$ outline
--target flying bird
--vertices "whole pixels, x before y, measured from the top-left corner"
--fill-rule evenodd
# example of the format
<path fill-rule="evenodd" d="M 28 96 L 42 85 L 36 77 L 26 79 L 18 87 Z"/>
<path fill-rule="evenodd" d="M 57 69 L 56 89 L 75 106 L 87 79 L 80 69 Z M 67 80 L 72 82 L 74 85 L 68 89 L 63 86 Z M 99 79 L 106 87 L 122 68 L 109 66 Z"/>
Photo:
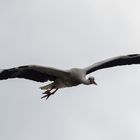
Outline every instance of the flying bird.
<path fill-rule="evenodd" d="M 87 78 L 87 75 L 98 70 L 111 67 L 124 65 L 139 64 L 140 64 L 140 54 L 129 54 L 131 55 L 127 55 L 115 57 L 98 62 L 91 65 L 87 67 L 83 68 L 73 68 L 68 70 L 64 70 L 58 69 L 51 67 L 47 67 L 35 65 L 28 65 L 16 67 L 8 69 L 4 69 L 0 70 L 0 80 L 5 80 L 9 78 L 23 78 L 31 80 L 38 82 L 45 82 L 50 81 L 52 82 L 44 86 L 40 87 L 43 90 L 45 90 L 45 92 L 43 92 L 43 97 L 40 98 L 45 98 L 47 99 L 57 91 L 57 90 L 62 88 L 76 86 L 80 84 L 89 85 L 93 84 L 96 85 L 95 78 L 91 76 Z"/>

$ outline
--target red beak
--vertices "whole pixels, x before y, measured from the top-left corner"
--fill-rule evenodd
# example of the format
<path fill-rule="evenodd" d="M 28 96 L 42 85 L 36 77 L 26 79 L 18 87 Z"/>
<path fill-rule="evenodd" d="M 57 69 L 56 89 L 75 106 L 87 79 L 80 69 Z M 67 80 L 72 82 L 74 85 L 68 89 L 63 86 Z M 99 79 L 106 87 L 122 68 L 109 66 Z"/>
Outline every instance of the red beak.
<path fill-rule="evenodd" d="M 92 83 L 97 86 L 97 84 L 94 80 Z"/>

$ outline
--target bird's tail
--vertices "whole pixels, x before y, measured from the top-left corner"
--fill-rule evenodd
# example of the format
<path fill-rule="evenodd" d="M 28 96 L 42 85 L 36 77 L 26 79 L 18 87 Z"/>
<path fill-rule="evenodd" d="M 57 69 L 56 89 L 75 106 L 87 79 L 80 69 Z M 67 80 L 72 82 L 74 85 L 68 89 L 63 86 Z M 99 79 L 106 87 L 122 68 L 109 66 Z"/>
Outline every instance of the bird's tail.
<path fill-rule="evenodd" d="M 41 90 L 46 90 L 51 89 L 54 85 L 54 83 L 50 83 L 50 84 L 40 87 Z"/>

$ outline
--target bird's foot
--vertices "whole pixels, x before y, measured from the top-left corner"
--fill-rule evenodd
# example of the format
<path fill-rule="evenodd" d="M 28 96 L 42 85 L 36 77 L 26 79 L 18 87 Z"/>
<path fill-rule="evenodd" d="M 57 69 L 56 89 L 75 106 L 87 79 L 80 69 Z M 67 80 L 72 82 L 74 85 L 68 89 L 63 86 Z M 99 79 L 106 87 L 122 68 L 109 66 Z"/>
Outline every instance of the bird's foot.
<path fill-rule="evenodd" d="M 46 100 L 58 90 L 58 88 L 54 89 L 54 91 L 52 91 L 53 89 L 51 89 L 44 92 L 44 93 L 41 94 L 46 94 L 43 97 L 41 97 L 41 99 L 46 98 Z M 51 91 L 52 91 L 52 92 Z"/>
<path fill-rule="evenodd" d="M 46 98 L 46 101 L 53 93 L 50 92 L 50 90 L 48 90 L 43 93 L 41 94 L 46 94 L 42 97 L 41 98 L 41 99 Z"/>

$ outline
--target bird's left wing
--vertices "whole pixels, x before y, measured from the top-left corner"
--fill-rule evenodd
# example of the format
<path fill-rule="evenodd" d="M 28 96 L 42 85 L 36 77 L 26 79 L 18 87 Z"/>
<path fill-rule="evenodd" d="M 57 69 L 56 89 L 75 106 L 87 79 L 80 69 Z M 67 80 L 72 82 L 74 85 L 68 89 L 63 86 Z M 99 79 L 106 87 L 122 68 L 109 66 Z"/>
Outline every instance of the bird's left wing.
<path fill-rule="evenodd" d="M 2 80 L 10 78 L 23 78 L 39 82 L 44 82 L 49 81 L 47 80 L 53 81 L 57 78 L 62 78 L 66 76 L 67 76 L 68 73 L 64 71 L 54 68 L 49 67 L 45 67 L 36 65 L 25 65 L 27 66 L 22 66 L 9 69 L 0 70 L 0 80 Z"/>
<path fill-rule="evenodd" d="M 127 65 L 136 64 L 140 64 L 140 54 L 132 54 L 128 55 L 120 56 L 109 59 L 99 62 L 96 63 L 90 66 L 85 68 L 86 74 L 88 74 L 95 71 L 102 69 L 116 66 Z"/>

